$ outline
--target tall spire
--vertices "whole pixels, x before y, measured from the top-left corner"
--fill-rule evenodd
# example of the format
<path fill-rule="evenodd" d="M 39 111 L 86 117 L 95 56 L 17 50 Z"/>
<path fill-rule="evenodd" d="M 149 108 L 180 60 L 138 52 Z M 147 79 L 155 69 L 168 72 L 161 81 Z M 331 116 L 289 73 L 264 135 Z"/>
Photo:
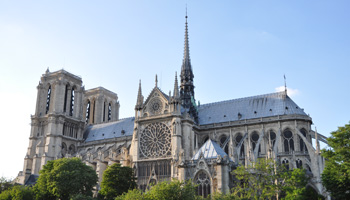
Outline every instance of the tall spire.
<path fill-rule="evenodd" d="M 182 71 L 184 70 L 188 70 L 192 71 L 191 63 L 190 60 L 189 47 L 188 30 L 188 26 L 187 17 L 188 19 L 187 12 L 187 7 L 186 9 L 186 14 L 185 19 L 186 17 L 185 28 L 185 34 L 184 51 L 184 55 L 182 67 Z"/>
<path fill-rule="evenodd" d="M 179 98 L 180 95 L 179 94 L 178 85 L 177 72 L 175 74 L 175 80 L 173 93 L 173 97 L 175 98 Z"/>
<path fill-rule="evenodd" d="M 185 33 L 184 52 L 184 56 L 181 69 L 181 76 L 180 74 L 181 79 L 180 92 L 181 104 L 184 109 L 193 117 L 196 122 L 198 121 L 198 114 L 197 109 L 195 103 L 194 87 L 193 82 L 194 75 L 193 74 L 190 57 L 189 50 L 188 24 L 187 19 L 188 19 L 187 12 L 187 7 L 186 9 L 186 13 L 185 20 L 186 18 L 185 27 Z"/>
<path fill-rule="evenodd" d="M 141 86 L 141 79 L 139 82 L 139 86 L 137 100 L 136 104 L 135 109 L 139 110 L 142 106 L 143 102 L 143 98 Z"/>

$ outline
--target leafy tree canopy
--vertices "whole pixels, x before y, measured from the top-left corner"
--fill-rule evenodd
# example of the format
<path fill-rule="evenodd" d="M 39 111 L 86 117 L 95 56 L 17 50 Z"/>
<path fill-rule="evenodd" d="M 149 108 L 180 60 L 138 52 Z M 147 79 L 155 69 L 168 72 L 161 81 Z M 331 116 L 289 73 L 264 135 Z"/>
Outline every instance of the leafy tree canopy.
<path fill-rule="evenodd" d="M 95 171 L 91 167 L 86 165 L 78 158 L 63 158 L 58 160 L 48 161 L 47 163 L 39 173 L 40 175 L 35 186 L 34 185 L 34 190 L 37 199 L 56 199 L 67 200 L 79 194 L 87 196 L 92 196 L 92 191 L 97 182 L 98 178 Z"/>
<path fill-rule="evenodd" d="M 140 190 L 129 190 L 129 192 L 122 195 L 116 198 L 116 200 L 129 200 L 133 199 L 138 200 L 197 200 L 202 199 L 201 197 L 196 195 L 195 190 L 196 186 L 193 184 L 191 180 L 185 182 L 177 181 L 179 180 L 174 180 L 170 182 L 161 182 L 155 185 L 148 191 L 142 194 Z"/>
<path fill-rule="evenodd" d="M 12 180 L 5 177 L 0 177 L 0 193 L 1 193 L 6 190 L 10 189 L 14 184 L 13 185 Z"/>
<path fill-rule="evenodd" d="M 136 188 L 137 186 L 134 175 L 133 174 L 133 170 L 129 167 L 123 167 L 119 164 L 115 164 L 111 165 L 105 170 L 103 174 L 103 178 L 101 184 L 101 190 L 98 192 L 106 199 L 113 199 L 118 196 L 126 192 L 128 192 L 128 190 Z"/>
<path fill-rule="evenodd" d="M 304 199 L 305 192 L 306 186 L 308 179 L 306 175 L 305 170 L 299 169 L 294 169 L 293 171 L 287 170 L 284 165 L 280 165 L 272 160 L 261 159 L 256 162 L 253 162 L 249 167 L 239 166 L 236 170 L 232 171 L 236 178 L 236 185 L 232 189 L 231 194 L 226 195 L 226 198 L 231 199 L 281 199 L 282 195 L 286 199 Z"/>
<path fill-rule="evenodd" d="M 331 148 L 322 150 L 322 156 L 326 158 L 326 165 L 321 177 L 324 186 L 326 187 L 327 191 L 331 193 L 331 196 L 337 199 L 350 199 L 350 124 L 347 124 L 343 127 L 339 127 L 337 131 L 332 132 L 331 137 L 327 138 L 328 144 Z"/>
<path fill-rule="evenodd" d="M 33 188 L 20 185 L 16 185 L 4 191 L 0 194 L 0 200 L 33 200 L 34 198 L 34 194 L 32 189 Z"/>

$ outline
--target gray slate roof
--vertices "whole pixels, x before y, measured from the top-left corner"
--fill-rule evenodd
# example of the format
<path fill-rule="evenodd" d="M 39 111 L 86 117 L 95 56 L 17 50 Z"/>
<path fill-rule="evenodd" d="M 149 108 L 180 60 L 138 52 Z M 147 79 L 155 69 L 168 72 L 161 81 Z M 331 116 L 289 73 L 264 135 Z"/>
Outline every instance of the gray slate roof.
<path fill-rule="evenodd" d="M 101 124 L 91 125 L 87 128 L 84 134 L 84 138 L 86 138 L 85 142 L 97 141 L 98 140 L 109 139 L 121 137 L 126 136 L 130 136 L 133 134 L 134 122 L 135 118 L 131 116 L 131 118 L 120 119 L 120 120 L 113 122 L 105 123 Z M 124 133 L 121 132 L 123 131 Z"/>
<path fill-rule="evenodd" d="M 204 159 L 214 159 L 218 157 L 219 154 L 222 158 L 226 155 L 227 157 L 227 155 L 221 147 L 216 143 L 210 139 L 208 139 L 202 146 L 194 156 L 193 156 L 192 160 L 197 160 L 199 159 L 202 152 L 203 152 L 203 155 Z"/>
<path fill-rule="evenodd" d="M 290 97 L 285 95 L 285 92 L 278 92 L 276 93 L 266 94 L 262 95 L 243 98 L 207 104 L 200 105 L 198 108 L 199 122 L 200 125 L 240 120 L 274 116 L 281 115 L 290 115 L 294 114 L 303 115 L 307 115 Z M 239 119 L 239 112 L 241 116 Z"/>

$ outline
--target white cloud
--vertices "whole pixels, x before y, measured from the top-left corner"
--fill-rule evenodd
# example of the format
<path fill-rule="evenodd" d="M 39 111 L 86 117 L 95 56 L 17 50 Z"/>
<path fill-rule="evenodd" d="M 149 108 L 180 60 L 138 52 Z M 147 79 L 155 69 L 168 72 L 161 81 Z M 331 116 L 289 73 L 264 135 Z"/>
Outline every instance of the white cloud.
<path fill-rule="evenodd" d="M 299 91 L 298 89 L 294 89 L 290 88 L 287 87 L 287 92 L 288 96 L 292 97 L 297 95 L 301 93 Z M 280 86 L 276 88 L 275 89 L 276 92 L 284 91 L 285 89 L 285 87 L 284 86 Z"/>

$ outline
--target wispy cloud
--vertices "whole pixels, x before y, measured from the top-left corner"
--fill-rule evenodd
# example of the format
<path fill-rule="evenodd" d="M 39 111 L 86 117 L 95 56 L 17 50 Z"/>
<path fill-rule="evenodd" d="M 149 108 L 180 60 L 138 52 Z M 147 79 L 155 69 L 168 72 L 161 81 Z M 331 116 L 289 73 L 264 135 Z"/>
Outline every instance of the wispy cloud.
<path fill-rule="evenodd" d="M 298 89 L 288 88 L 287 86 L 287 94 L 291 97 L 295 96 L 300 94 L 300 91 Z M 276 92 L 284 91 L 285 89 L 285 87 L 284 86 L 280 86 L 276 88 L 275 89 Z"/>

